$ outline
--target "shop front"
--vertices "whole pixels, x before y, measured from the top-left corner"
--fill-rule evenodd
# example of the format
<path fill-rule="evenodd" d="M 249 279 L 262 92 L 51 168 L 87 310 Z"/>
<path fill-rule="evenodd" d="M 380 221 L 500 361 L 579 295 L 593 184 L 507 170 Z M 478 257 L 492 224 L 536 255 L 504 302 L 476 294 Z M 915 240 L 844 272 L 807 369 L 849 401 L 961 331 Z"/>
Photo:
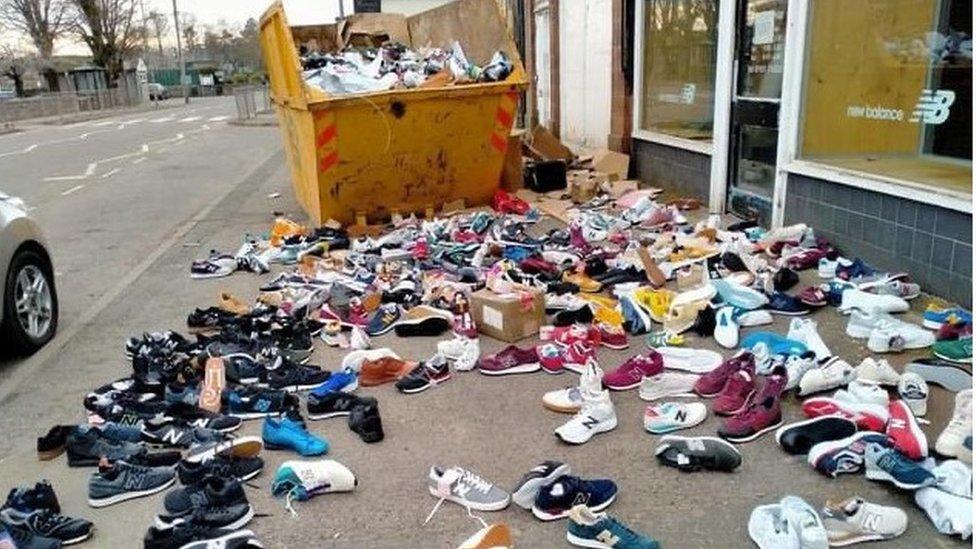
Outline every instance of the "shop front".
<path fill-rule="evenodd" d="M 711 209 L 756 218 L 767 227 L 806 221 L 847 251 L 883 269 L 909 271 L 924 285 L 965 304 L 972 303 L 972 3 L 955 0 L 636 0 L 633 150 L 638 177 L 650 183 L 709 200 Z"/>

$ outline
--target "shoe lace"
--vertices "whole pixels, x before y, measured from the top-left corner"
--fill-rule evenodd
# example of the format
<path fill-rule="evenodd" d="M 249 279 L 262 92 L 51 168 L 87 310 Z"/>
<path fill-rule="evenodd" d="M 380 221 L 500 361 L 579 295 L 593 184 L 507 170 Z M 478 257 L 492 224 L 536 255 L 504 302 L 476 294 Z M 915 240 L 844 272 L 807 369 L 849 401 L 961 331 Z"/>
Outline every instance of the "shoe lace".
<path fill-rule="evenodd" d="M 71 521 L 71 518 L 51 512 L 42 512 L 37 514 L 36 524 L 41 531 L 51 531 Z"/>

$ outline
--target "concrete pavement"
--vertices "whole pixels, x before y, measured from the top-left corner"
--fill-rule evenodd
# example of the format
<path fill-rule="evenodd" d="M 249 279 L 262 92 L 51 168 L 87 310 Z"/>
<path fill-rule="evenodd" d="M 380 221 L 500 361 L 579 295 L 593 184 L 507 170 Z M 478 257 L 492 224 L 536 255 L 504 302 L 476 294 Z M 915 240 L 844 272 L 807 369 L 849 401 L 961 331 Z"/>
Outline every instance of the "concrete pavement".
<path fill-rule="evenodd" d="M 330 458 L 343 462 L 357 474 L 360 483 L 355 493 L 320 496 L 297 506 L 294 518 L 268 492 L 275 468 L 293 453 L 265 451 L 266 469 L 246 491 L 260 516 L 250 525 L 269 547 L 453 547 L 481 526 L 460 507 L 447 502 L 427 527 L 420 524 L 436 501 L 425 490 L 425 475 L 430 465 L 463 465 L 509 489 L 523 472 L 542 459 L 562 459 L 582 476 L 614 478 L 621 493 L 609 512 L 672 547 L 750 547 L 745 525 L 752 507 L 795 493 L 814 505 L 856 494 L 876 503 L 900 506 L 909 513 L 909 532 L 885 547 L 951 547 L 963 545 L 940 535 L 913 504 L 911 496 L 856 475 L 830 480 L 778 449 L 770 435 L 741 447 L 745 464 L 733 474 L 704 473 L 686 474 L 658 465 L 651 453 L 657 439 L 641 430 L 643 404 L 632 391 L 613 395 L 620 427 L 577 448 L 560 444 L 550 432 L 568 418 L 543 410 L 540 399 L 543 392 L 577 382 L 574 375 L 552 376 L 541 374 L 493 379 L 474 373 L 461 373 L 447 383 L 419 395 L 400 395 L 389 385 L 360 391 L 379 399 L 387 439 L 367 446 L 348 430 L 342 418 L 309 423 L 313 431 L 330 439 Z M 36 461 L 33 440 L 55 423 L 83 421 L 81 399 L 86 391 L 130 372 L 121 350 L 125 337 L 148 330 L 181 329 L 190 309 L 212 305 L 221 290 L 251 300 L 265 277 L 242 273 L 220 280 L 190 281 L 188 264 L 211 248 L 234 249 L 244 233 L 268 230 L 274 209 L 300 215 L 292 198 L 276 129 L 241 128 L 202 132 L 178 154 L 127 165 L 124 172 L 62 197 L 59 192 L 45 194 L 37 176 L 86 166 L 89 156 L 32 176 L 37 194 L 26 198 L 58 235 L 51 237 L 58 261 L 73 265 L 61 287 L 62 297 L 80 312 L 102 298 L 106 306 L 82 324 L 67 345 L 38 365 L 35 357 L 0 369 L 29 368 L 30 374 L 0 381 L 0 429 L 8 443 L 0 449 L 0 492 L 44 477 L 52 480 L 67 514 L 92 518 L 98 529 L 90 547 L 135 547 L 161 505 L 161 495 L 94 511 L 85 504 L 88 469 L 68 469 L 63 457 L 53 462 Z M 541 523 L 514 505 L 501 513 L 479 513 L 487 522 L 504 521 L 512 527 L 519 547 L 565 547 L 565 523 Z M 870 353 L 843 334 L 844 320 L 832 309 L 815 314 L 825 340 L 837 354 L 854 363 Z M 399 339 L 391 334 L 374 340 L 374 346 L 391 346 L 408 359 L 425 359 L 434 352 L 437 338 Z M 936 388 L 932 396 L 927 431 L 932 441 L 948 419 L 950 395 Z M 335 369 L 343 354 L 317 343 L 312 362 Z M 636 337 L 630 352 L 599 351 L 599 360 L 607 370 L 644 346 Z M 712 417 L 686 434 L 713 435 L 719 421 Z M 800 418 L 797 398 L 787 398 L 787 420 Z M 716 349 L 715 344 L 692 335 L 688 345 Z M 129 146 L 104 151 L 111 155 L 141 145 L 142 139 L 129 139 Z M 503 344 L 483 338 L 483 352 L 499 350 Z M 248 422 L 242 433 L 260 434 L 260 422 Z M 779 319 L 773 330 L 786 331 L 786 321 Z M 268 199 L 270 192 L 282 192 L 282 199 Z M 910 355 L 892 357 L 901 366 Z M 232 174 L 209 169 L 216 163 Z M 68 276 L 86 280 L 69 284 Z"/>

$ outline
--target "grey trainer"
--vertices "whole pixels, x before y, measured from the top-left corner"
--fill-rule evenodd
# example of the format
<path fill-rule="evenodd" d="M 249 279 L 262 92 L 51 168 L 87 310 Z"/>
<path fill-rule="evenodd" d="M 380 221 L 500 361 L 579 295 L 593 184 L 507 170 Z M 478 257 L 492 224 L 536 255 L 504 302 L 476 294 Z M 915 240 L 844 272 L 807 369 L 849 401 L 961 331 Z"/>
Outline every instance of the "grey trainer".
<path fill-rule="evenodd" d="M 907 527 L 907 514 L 899 508 L 874 504 L 857 497 L 852 497 L 839 502 L 828 501 L 821 511 L 821 517 L 827 532 L 829 542 L 831 546 L 843 546 L 862 542 L 892 539 L 904 533 Z"/>
<path fill-rule="evenodd" d="M 176 478 L 176 474 L 172 467 L 147 467 L 128 464 L 122 460 L 105 470 L 93 473 L 89 480 L 89 495 L 88 502 L 93 507 L 103 507 L 129 500 L 154 494 L 166 489 L 174 483 Z"/>
<path fill-rule="evenodd" d="M 510 502 L 510 494 L 472 472 L 460 467 L 446 469 L 434 466 L 430 469 L 427 482 L 430 494 L 443 500 L 451 501 L 474 510 L 485 511 L 498 511 L 507 507 Z"/>

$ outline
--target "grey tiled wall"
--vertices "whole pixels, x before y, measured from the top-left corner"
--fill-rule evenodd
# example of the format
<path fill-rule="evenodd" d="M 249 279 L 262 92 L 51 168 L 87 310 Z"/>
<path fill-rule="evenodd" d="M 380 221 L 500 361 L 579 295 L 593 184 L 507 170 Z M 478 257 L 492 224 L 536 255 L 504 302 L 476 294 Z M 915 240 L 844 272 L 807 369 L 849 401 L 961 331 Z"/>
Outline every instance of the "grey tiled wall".
<path fill-rule="evenodd" d="M 788 181 L 785 220 L 787 224 L 803 222 L 814 227 L 818 233 L 830 240 L 848 256 L 860 257 L 870 265 L 889 271 L 908 271 L 927 291 L 972 308 L 972 215 L 889 195 L 806 177 L 791 175 Z"/>
<path fill-rule="evenodd" d="M 636 171 L 636 177 L 646 184 L 662 188 L 670 195 L 693 197 L 708 201 L 711 156 L 640 140 L 635 138 L 632 142 L 632 162 Z"/>

